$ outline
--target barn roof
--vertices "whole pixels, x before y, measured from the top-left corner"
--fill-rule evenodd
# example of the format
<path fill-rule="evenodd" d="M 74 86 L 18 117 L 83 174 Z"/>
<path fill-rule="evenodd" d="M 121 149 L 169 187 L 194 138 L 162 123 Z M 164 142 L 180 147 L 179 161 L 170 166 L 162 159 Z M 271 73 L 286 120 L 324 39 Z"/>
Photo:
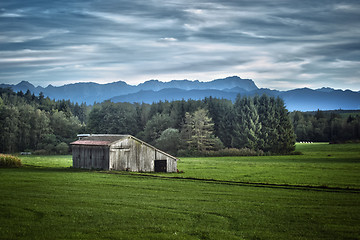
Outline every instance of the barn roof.
<path fill-rule="evenodd" d="M 101 141 L 85 140 L 77 140 L 77 141 L 70 143 L 73 145 L 85 145 L 102 146 L 106 146 L 111 144 L 111 142 L 109 141 Z"/>
<path fill-rule="evenodd" d="M 81 137 L 80 138 L 80 139 L 69 144 L 74 145 L 95 146 L 109 146 L 113 143 L 122 140 L 126 138 L 131 138 L 151 148 L 155 149 L 160 152 L 174 159 L 178 160 L 177 158 L 167 153 L 162 151 L 147 143 L 131 135 L 124 135 L 104 134 L 82 134 L 77 136 Z"/>
<path fill-rule="evenodd" d="M 106 146 L 110 145 L 114 142 L 130 137 L 130 135 L 119 135 L 101 134 L 91 134 L 87 135 L 79 135 L 80 139 L 69 144 L 74 145 L 83 145 L 102 146 Z"/>

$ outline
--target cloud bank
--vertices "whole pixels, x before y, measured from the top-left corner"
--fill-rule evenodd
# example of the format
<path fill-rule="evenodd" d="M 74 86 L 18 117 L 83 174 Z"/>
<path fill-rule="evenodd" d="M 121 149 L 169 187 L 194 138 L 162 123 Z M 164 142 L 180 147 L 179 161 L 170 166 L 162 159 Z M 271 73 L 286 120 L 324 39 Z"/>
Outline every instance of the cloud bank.
<path fill-rule="evenodd" d="M 0 2 L 0 82 L 13 84 L 24 80 L 43 86 L 89 81 L 105 83 L 121 80 L 135 84 L 151 79 L 166 81 L 177 79 L 185 79 L 206 81 L 236 75 L 245 78 L 252 78 L 258 86 L 283 90 L 303 87 L 318 88 L 323 86 L 360 91 L 360 1 L 338 1 L 328 0 L 314 1 L 252 0 L 226 1 L 204 0 L 195 1 L 183 0 L 158 1 L 81 0 L 72 2 L 37 0 L 5 0 Z"/>

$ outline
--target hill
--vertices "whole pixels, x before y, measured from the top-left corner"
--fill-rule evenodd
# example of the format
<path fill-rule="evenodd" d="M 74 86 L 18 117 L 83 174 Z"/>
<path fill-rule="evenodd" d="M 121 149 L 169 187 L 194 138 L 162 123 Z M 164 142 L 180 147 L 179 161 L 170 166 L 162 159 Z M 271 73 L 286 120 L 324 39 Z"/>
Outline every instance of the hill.
<path fill-rule="evenodd" d="M 266 94 L 270 96 L 278 96 L 284 99 L 286 105 L 289 110 L 309 111 L 343 109 L 360 109 L 360 92 L 356 92 L 348 90 L 337 90 L 330 88 L 311 89 L 307 88 L 297 89 L 286 91 L 282 91 L 260 88 L 257 87 L 253 80 L 249 79 L 243 79 L 237 76 L 233 76 L 222 79 L 218 79 L 208 82 L 181 80 L 175 80 L 168 82 L 163 82 L 156 80 L 147 81 L 138 85 L 130 85 L 125 82 L 121 81 L 106 84 L 90 83 L 76 83 L 56 87 L 51 85 L 44 88 L 40 86 L 36 87 L 27 81 L 23 81 L 16 85 L 0 84 L 0 88 L 11 88 L 16 92 L 21 91 L 25 92 L 28 90 L 37 95 L 41 92 L 46 96 L 56 100 L 69 99 L 74 102 L 91 104 L 95 102 L 101 102 L 105 100 L 110 100 L 116 102 L 140 102 L 149 103 L 167 100 L 195 99 L 202 99 L 209 96 L 234 100 L 238 94 L 245 96 L 250 96 Z"/>
<path fill-rule="evenodd" d="M 57 87 L 50 85 L 44 88 L 40 86 L 36 87 L 27 81 L 23 81 L 16 85 L 4 84 L 0 84 L 0 88 L 10 88 L 16 92 L 23 91 L 24 93 L 28 90 L 37 95 L 41 92 L 46 96 L 56 100 L 66 99 L 70 99 L 71 101 L 80 103 L 85 102 L 89 104 L 96 102 L 101 102 L 117 96 L 121 96 L 131 94 L 137 94 L 141 91 L 158 91 L 164 89 L 176 88 L 186 90 L 194 89 L 201 90 L 207 90 L 211 89 L 218 90 L 223 90 L 227 88 L 235 88 L 242 89 L 246 91 L 250 91 L 258 89 L 254 82 L 249 79 L 242 79 L 236 76 L 218 79 L 208 82 L 181 80 L 175 80 L 168 82 L 163 82 L 156 80 L 147 81 L 138 85 L 130 85 L 125 82 L 121 81 L 105 84 L 91 83 L 93 82 L 85 83 L 77 83 L 65 85 Z"/>
<path fill-rule="evenodd" d="M 114 97 L 109 100 L 115 102 L 140 102 L 149 103 L 167 100 L 170 101 L 175 100 L 190 99 L 197 100 L 212 96 L 212 97 L 228 99 L 234 101 L 239 93 L 241 96 L 253 96 L 266 94 L 270 96 L 281 97 L 285 102 L 286 106 L 289 111 L 295 111 L 293 110 L 304 111 L 328 110 L 341 109 L 360 109 L 360 93 L 347 90 L 346 91 L 338 90 L 334 90 L 326 92 L 304 88 L 305 89 L 298 89 L 287 91 L 281 91 L 266 89 L 259 89 L 251 91 L 246 91 L 242 89 L 235 88 L 231 89 L 217 90 L 210 89 L 206 90 L 187 90 L 170 88 L 172 89 L 163 89 L 159 91 L 150 90 Z"/>

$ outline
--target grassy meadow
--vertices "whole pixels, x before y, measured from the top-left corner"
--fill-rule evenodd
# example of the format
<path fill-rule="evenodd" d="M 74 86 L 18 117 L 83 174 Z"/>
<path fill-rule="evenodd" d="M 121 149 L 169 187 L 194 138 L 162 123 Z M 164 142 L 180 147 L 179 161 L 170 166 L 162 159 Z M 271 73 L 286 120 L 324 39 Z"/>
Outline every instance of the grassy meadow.
<path fill-rule="evenodd" d="M 360 239 L 360 144 L 331 145 L 323 144 L 298 144 L 296 149 L 304 155 L 249 157 L 196 158 L 182 158 L 177 167 L 185 173 L 163 174 L 142 174 L 122 172 L 93 171 L 72 169 L 71 156 L 21 156 L 24 167 L 20 168 L 0 168 L 0 239 Z"/>
<path fill-rule="evenodd" d="M 302 152 L 304 155 L 271 156 L 249 157 L 229 157 L 207 158 L 187 158 L 181 159 L 178 168 L 184 172 L 184 175 L 172 174 L 175 176 L 199 178 L 241 182 L 273 184 L 294 185 L 349 188 L 356 188 L 360 189 L 360 144 L 333 144 L 323 143 L 303 144 L 297 143 L 296 150 Z"/>

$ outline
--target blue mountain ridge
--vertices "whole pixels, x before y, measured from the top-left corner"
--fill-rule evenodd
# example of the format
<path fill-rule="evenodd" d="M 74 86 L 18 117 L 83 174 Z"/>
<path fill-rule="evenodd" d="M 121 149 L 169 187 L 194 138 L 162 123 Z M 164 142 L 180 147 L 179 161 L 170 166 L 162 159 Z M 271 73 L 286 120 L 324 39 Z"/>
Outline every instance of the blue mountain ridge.
<path fill-rule="evenodd" d="M 147 81 L 138 85 L 130 85 L 122 81 L 107 84 L 87 83 L 77 83 L 65 85 L 57 87 L 50 85 L 46 88 L 33 86 L 31 83 L 24 81 L 16 85 L 0 84 L 0 88 L 10 87 L 16 92 L 21 91 L 25 92 L 28 90 L 37 95 L 41 92 L 46 96 L 56 100 L 63 99 L 69 99 L 74 102 L 85 102 L 89 104 L 106 100 L 110 100 L 114 102 L 138 102 L 151 103 L 160 101 L 185 100 L 190 99 L 197 100 L 212 96 L 212 97 L 228 99 L 234 101 L 237 95 L 246 96 L 252 96 L 266 94 L 270 96 L 281 97 L 284 101 L 289 111 L 297 110 L 302 111 L 331 110 L 341 109 L 346 110 L 355 110 L 360 109 L 360 92 L 356 92 L 348 90 L 337 90 L 330 88 L 313 89 L 305 88 L 284 91 L 272 90 L 264 88 L 259 89 L 251 79 L 242 79 L 236 76 L 214 80 L 209 82 L 205 82 L 184 80 L 175 80 L 168 82 L 163 82 L 156 80 Z"/>
<path fill-rule="evenodd" d="M 172 89 L 164 89 L 157 91 L 142 91 L 137 93 L 124 95 L 109 99 L 114 102 L 140 102 L 149 103 L 167 100 L 170 101 L 175 100 L 190 99 L 197 100 L 212 96 L 212 97 L 228 99 L 234 101 L 239 93 L 242 96 L 253 96 L 257 95 L 260 96 L 264 94 L 269 96 L 280 97 L 284 100 L 286 106 L 289 111 L 306 111 L 327 110 L 335 110 L 339 109 L 348 110 L 353 110 L 360 109 L 360 93 L 350 91 L 334 90 L 331 92 L 323 92 L 306 88 L 287 91 L 281 91 L 266 89 L 261 89 L 250 91 L 241 90 L 234 88 L 236 89 L 218 90 L 194 90 Z"/>

